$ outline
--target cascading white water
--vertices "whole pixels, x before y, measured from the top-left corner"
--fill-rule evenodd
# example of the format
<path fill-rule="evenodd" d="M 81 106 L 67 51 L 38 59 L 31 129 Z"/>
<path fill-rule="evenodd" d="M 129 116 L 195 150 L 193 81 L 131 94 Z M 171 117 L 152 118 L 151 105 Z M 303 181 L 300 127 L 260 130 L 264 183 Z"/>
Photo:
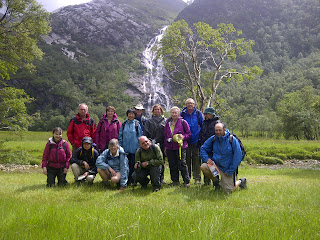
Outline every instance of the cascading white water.
<path fill-rule="evenodd" d="M 161 58 L 156 59 L 158 53 L 154 49 L 155 46 L 159 45 L 164 33 L 168 26 L 162 28 L 159 35 L 153 38 L 148 44 L 146 48 L 143 52 L 143 57 L 142 62 L 147 69 L 147 71 L 143 79 L 143 91 L 146 95 L 144 101 L 144 105 L 148 113 L 154 104 L 160 104 L 166 109 L 164 110 L 169 110 L 170 104 L 170 100 L 168 92 L 170 87 L 169 83 L 164 81 L 166 72 L 166 70 L 163 66 L 163 62 Z"/>

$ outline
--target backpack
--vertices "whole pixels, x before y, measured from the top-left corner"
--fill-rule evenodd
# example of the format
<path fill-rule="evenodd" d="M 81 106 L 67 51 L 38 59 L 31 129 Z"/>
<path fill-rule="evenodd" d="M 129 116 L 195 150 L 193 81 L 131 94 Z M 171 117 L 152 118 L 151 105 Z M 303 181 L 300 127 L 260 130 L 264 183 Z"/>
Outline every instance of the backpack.
<path fill-rule="evenodd" d="M 246 151 L 241 141 L 237 136 L 238 135 L 232 134 L 230 134 L 229 138 L 229 142 L 232 148 L 233 137 L 234 139 L 235 137 L 238 141 L 241 149 L 242 154 L 242 158 L 241 162 L 243 160 L 246 154 Z M 235 184 L 238 173 L 238 166 L 233 175 L 234 186 Z M 215 135 L 213 138 L 213 145 L 215 141 Z"/>

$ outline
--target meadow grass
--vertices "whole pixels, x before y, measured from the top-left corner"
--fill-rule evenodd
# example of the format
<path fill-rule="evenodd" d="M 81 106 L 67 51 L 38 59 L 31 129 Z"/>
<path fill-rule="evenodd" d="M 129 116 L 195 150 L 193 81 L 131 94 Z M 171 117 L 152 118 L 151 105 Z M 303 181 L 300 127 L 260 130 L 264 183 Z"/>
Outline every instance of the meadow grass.
<path fill-rule="evenodd" d="M 124 192 L 120 193 L 116 190 L 105 189 L 100 182 L 100 176 L 96 178 L 94 185 L 90 186 L 85 185 L 77 187 L 73 184 L 72 173 L 69 171 L 67 178 L 70 184 L 64 188 L 45 188 L 46 177 L 41 173 L 41 169 L 28 173 L 14 173 L 0 172 L 0 239 L 150 239 L 320 239 L 320 170 L 290 169 L 284 168 L 278 169 L 258 168 L 245 166 L 240 168 L 239 177 L 246 176 L 248 180 L 248 189 L 227 195 L 220 192 L 215 192 L 211 186 L 200 187 L 193 184 L 189 189 L 164 185 L 161 191 L 153 193 L 150 185 L 147 190 L 127 188 Z M 165 176 L 165 181 L 170 182 L 167 169 Z"/>

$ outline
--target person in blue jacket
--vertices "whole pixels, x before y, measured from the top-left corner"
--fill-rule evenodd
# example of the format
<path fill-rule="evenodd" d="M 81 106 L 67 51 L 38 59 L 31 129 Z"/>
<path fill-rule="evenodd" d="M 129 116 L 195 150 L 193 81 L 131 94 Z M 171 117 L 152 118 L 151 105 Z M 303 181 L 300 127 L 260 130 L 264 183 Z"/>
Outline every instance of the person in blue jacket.
<path fill-rule="evenodd" d="M 121 126 L 118 137 L 119 142 L 120 146 L 124 149 L 125 153 L 127 153 L 128 162 L 129 166 L 129 170 L 128 183 L 129 184 L 133 183 L 132 173 L 134 172 L 135 158 L 135 154 L 138 148 L 140 147 L 138 139 L 142 136 L 142 130 L 139 121 L 135 119 L 136 115 L 136 113 L 133 109 L 129 109 L 126 113 L 128 118 L 129 119 L 125 120 Z"/>
<path fill-rule="evenodd" d="M 207 140 L 205 142 L 200 149 L 200 153 L 201 159 L 203 163 L 201 167 L 202 172 L 210 179 L 215 180 L 215 179 L 209 167 L 215 164 L 218 169 L 221 179 L 219 183 L 221 187 L 224 192 L 232 192 L 238 188 L 246 188 L 246 178 L 242 178 L 234 183 L 233 175 L 242 160 L 242 152 L 238 141 L 234 136 L 232 142 L 230 142 L 230 132 L 226 127 L 224 123 L 220 122 L 215 125 L 215 134 Z M 212 156 L 211 158 L 208 156 Z"/>
<path fill-rule="evenodd" d="M 120 184 L 119 191 L 123 191 L 127 186 L 128 175 L 129 171 L 128 162 L 126 155 L 122 147 L 120 147 L 117 139 L 111 139 L 109 143 L 109 148 L 104 151 L 98 158 L 96 162 L 97 170 L 103 181 L 105 185 L 109 185 L 109 178 L 112 184 Z"/>
<path fill-rule="evenodd" d="M 191 171 L 196 184 L 201 184 L 201 174 L 200 167 L 201 163 L 199 155 L 198 141 L 199 137 L 200 130 L 204 120 L 201 111 L 197 110 L 195 106 L 195 101 L 191 98 L 186 99 L 186 107 L 182 109 L 180 115 L 183 119 L 187 121 L 190 128 L 191 133 L 191 137 L 188 141 L 188 147 L 186 150 L 186 161 L 188 169 L 189 175 L 190 180 L 191 178 Z"/>

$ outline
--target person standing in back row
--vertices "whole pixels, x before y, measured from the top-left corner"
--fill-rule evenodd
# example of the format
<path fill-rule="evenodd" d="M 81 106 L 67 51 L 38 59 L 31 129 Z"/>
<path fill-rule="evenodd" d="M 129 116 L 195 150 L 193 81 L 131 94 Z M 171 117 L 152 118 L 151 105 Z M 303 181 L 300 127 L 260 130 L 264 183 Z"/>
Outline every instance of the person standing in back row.
<path fill-rule="evenodd" d="M 161 105 L 160 104 L 156 104 L 152 107 L 151 118 L 147 120 L 145 124 L 143 133 L 147 138 L 151 139 L 152 143 L 153 144 L 157 144 L 159 145 L 163 155 L 163 160 L 165 155 L 164 152 L 164 129 L 166 124 L 166 120 L 164 116 L 164 111 Z M 161 175 L 160 180 L 163 185 L 164 181 L 164 165 L 162 165 L 161 168 Z"/>
<path fill-rule="evenodd" d="M 198 110 L 197 110 L 195 106 L 195 102 L 192 98 L 188 98 L 186 101 L 186 107 L 182 109 L 181 113 L 180 114 L 183 119 L 187 122 L 190 128 L 191 133 L 191 137 L 188 141 L 188 147 L 186 151 L 186 160 L 188 168 L 189 176 L 190 180 L 191 178 L 191 171 L 196 184 L 201 184 L 200 161 L 198 143 L 199 135 L 201 127 L 203 123 L 203 117 L 202 113 Z"/>
<path fill-rule="evenodd" d="M 67 131 L 67 135 L 68 139 L 72 146 L 72 157 L 75 153 L 75 152 L 78 148 L 82 146 L 82 141 L 83 137 L 91 137 L 93 140 L 95 136 L 96 127 L 94 119 L 91 118 L 88 113 L 88 107 L 85 103 L 81 103 L 78 107 L 78 114 L 70 120 L 70 122 Z"/>
<path fill-rule="evenodd" d="M 144 127 L 147 120 L 147 119 L 143 114 L 145 110 L 145 109 L 142 104 L 138 103 L 140 104 L 138 104 L 134 107 L 136 114 L 135 119 L 139 121 L 141 128 L 142 132 L 144 131 Z"/>
<path fill-rule="evenodd" d="M 133 109 L 128 109 L 126 113 L 128 117 L 128 119 L 124 121 L 120 129 L 118 138 L 120 146 L 122 147 L 127 155 L 128 162 L 129 168 L 128 185 L 133 183 L 132 173 L 134 172 L 135 159 L 135 155 L 136 151 L 139 147 L 139 143 L 138 139 L 142 136 L 142 132 L 141 127 L 138 120 L 135 119 L 136 113 Z"/>
<path fill-rule="evenodd" d="M 205 109 L 204 113 L 205 119 L 202 125 L 199 136 L 198 145 L 199 150 L 200 148 L 208 138 L 209 138 L 215 134 L 215 125 L 219 120 L 219 116 L 215 115 L 215 110 L 213 107 L 209 107 Z M 211 180 L 204 175 L 204 183 L 205 185 L 209 185 Z M 217 191 L 219 188 L 219 183 L 218 178 L 216 182 L 215 180 L 213 183 L 213 185 Z"/>
<path fill-rule="evenodd" d="M 99 152 L 101 153 L 106 149 L 108 148 L 109 142 L 112 139 L 118 139 L 119 132 L 120 130 L 121 124 L 117 116 L 115 107 L 109 105 L 106 109 L 106 113 L 103 115 L 98 124 L 97 129 L 95 134 L 96 136 L 95 140 L 96 146 Z"/>

